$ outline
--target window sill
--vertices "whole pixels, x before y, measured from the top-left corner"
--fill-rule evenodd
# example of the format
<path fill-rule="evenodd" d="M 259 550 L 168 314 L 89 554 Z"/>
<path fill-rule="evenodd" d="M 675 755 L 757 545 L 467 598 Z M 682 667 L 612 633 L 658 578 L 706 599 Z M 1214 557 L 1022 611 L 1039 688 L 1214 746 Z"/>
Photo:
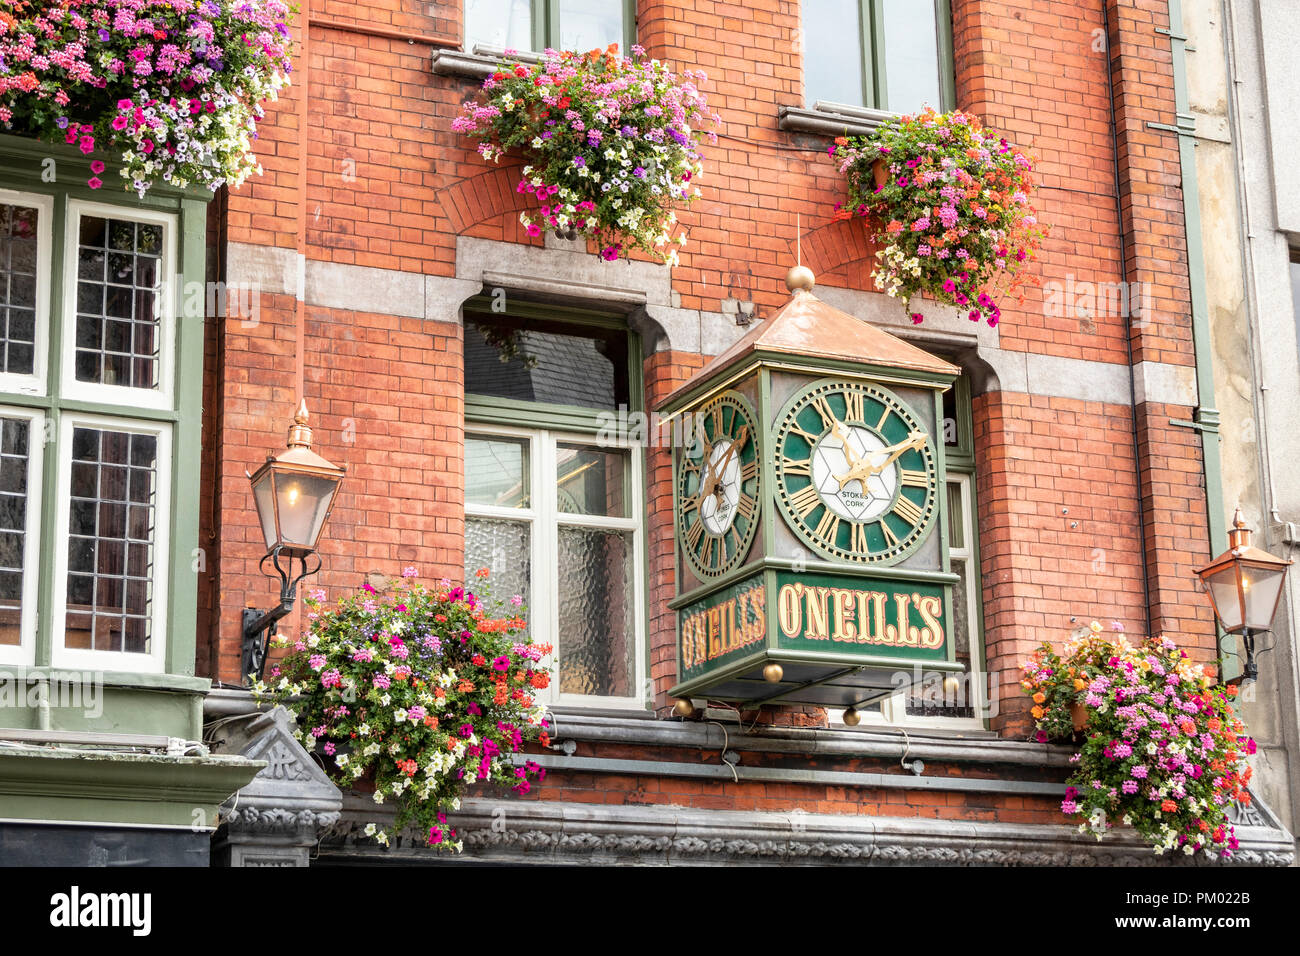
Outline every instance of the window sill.
<path fill-rule="evenodd" d="M 466 77 L 482 80 L 493 74 L 501 63 L 506 61 L 533 64 L 541 62 L 541 54 L 520 51 L 508 57 L 503 50 L 481 45 L 477 45 L 472 52 L 444 49 L 435 50 L 432 56 L 432 69 L 435 74 Z"/>
<path fill-rule="evenodd" d="M 207 694 L 213 682 L 208 678 L 162 672 L 105 670 L 101 668 L 93 669 L 83 669 L 76 666 L 26 664 L 5 666 L 6 676 L 15 681 L 47 681 L 74 684 L 88 683 L 115 688 L 139 689 L 186 694 Z"/>
<path fill-rule="evenodd" d="M 779 129 L 830 136 L 847 135 L 867 135 L 887 121 L 901 115 L 886 111 L 819 101 L 811 108 L 781 107 L 779 114 Z"/>

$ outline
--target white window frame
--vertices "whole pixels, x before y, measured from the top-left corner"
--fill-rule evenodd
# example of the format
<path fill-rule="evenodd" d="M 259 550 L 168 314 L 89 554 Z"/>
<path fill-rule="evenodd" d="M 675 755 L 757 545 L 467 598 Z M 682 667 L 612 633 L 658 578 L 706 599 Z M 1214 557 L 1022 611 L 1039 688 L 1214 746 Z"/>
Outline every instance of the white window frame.
<path fill-rule="evenodd" d="M 52 566 L 55 584 L 53 607 L 54 637 L 51 660 L 52 666 L 88 670 L 106 670 L 145 673 L 165 672 L 170 548 L 172 426 L 168 423 L 64 411 L 60 425 L 57 476 L 57 515 Z M 71 457 L 73 430 L 77 426 L 156 436 L 158 462 L 156 484 L 152 629 L 150 636 L 151 650 L 147 655 L 129 652 L 74 649 L 66 647 L 67 581 L 68 545 L 70 526 Z"/>
<path fill-rule="evenodd" d="M 26 515 L 23 560 L 23 577 L 19 623 L 19 645 L 0 645 L 0 664 L 15 665 L 32 665 L 35 659 L 38 590 L 41 576 L 39 572 L 42 484 L 45 443 L 45 415 L 41 410 L 0 405 L 0 418 L 27 420 L 29 424 Z"/>
<path fill-rule="evenodd" d="M 38 209 L 37 300 L 33 373 L 28 375 L 0 371 L 0 392 L 42 396 L 46 394 L 47 384 L 50 324 L 50 277 L 53 272 L 53 221 L 55 205 L 53 196 L 0 189 L 0 204 L 21 206 Z"/>
<path fill-rule="evenodd" d="M 174 406 L 174 392 L 176 329 L 176 249 L 177 217 L 173 214 L 131 209 L 69 198 L 65 221 L 65 240 L 62 363 L 62 393 L 65 398 L 96 403 L 170 411 Z M 163 232 L 162 254 L 158 271 L 158 285 L 155 297 L 160 335 L 158 386 L 152 389 L 82 382 L 75 379 L 78 253 L 81 218 L 86 215 L 162 226 Z"/>
<path fill-rule="evenodd" d="M 906 701 L 912 689 L 902 690 L 880 701 L 880 711 L 864 710 L 860 712 L 862 729 L 878 730 L 899 728 L 956 732 L 980 731 L 986 729 L 984 714 L 987 697 L 984 674 L 981 617 L 982 598 L 979 592 L 979 570 L 974 564 L 975 540 L 974 475 L 954 471 L 946 476 L 948 494 L 952 494 L 955 486 L 960 498 L 963 548 L 949 547 L 949 558 L 966 561 L 967 616 L 971 653 L 966 685 L 970 696 L 967 703 L 972 709 L 973 717 L 946 717 L 911 715 L 906 712 Z M 833 726 L 844 727 L 841 711 L 828 708 L 829 723 Z"/>
<path fill-rule="evenodd" d="M 466 518 L 502 519 L 530 524 L 531 594 L 525 595 L 533 640 L 553 645 L 554 653 L 545 662 L 553 676 L 550 687 L 538 693 L 538 699 L 551 706 L 644 710 L 645 704 L 646 662 L 645 639 L 645 533 L 643 523 L 643 463 L 639 448 L 630 441 L 597 440 L 594 435 L 567 431 L 469 423 L 465 427 L 465 442 L 478 438 L 510 438 L 527 440 L 529 461 L 529 508 L 514 508 L 468 503 L 464 506 Z M 558 534 L 560 527 L 580 527 L 632 533 L 634 659 L 633 696 L 623 697 L 566 694 L 560 693 L 559 664 L 564 652 L 559 625 L 558 579 Z M 629 465 L 628 518 L 559 513 L 558 488 L 555 480 L 558 444 L 572 443 L 626 452 Z"/>

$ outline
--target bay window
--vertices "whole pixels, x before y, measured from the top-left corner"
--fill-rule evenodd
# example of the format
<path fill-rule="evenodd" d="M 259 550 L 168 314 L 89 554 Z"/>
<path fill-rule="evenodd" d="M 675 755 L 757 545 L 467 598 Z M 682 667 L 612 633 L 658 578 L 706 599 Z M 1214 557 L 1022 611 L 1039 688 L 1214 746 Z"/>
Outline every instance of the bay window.
<path fill-rule="evenodd" d="M 192 622 L 177 623 L 177 603 L 192 609 L 195 584 L 190 568 L 192 545 L 172 546 L 196 535 L 199 394 L 202 362 L 202 315 L 182 330 L 173 281 L 202 269 L 205 204 L 187 196 L 119 206 L 91 200 L 87 190 L 74 186 L 49 190 L 0 189 L 0 663 L 136 673 L 192 673 Z"/>

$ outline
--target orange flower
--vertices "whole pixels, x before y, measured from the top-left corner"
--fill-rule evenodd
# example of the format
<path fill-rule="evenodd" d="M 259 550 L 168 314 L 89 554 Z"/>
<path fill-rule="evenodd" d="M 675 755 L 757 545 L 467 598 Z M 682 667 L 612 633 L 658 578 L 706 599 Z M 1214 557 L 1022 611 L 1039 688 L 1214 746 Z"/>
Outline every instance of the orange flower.
<path fill-rule="evenodd" d="M 1035 705 L 1031 710 L 1032 716 L 1037 720 L 1042 719 L 1044 715 L 1043 707 Z"/>
<path fill-rule="evenodd" d="M 475 576 L 478 578 L 485 578 L 489 577 L 490 572 L 487 567 L 482 567 L 475 571 Z"/>
<path fill-rule="evenodd" d="M 1042 704 L 1045 702 L 1046 698 L 1044 693 L 1040 691 L 1040 692 L 1033 694 L 1032 700 L 1037 704 Z"/>
<path fill-rule="evenodd" d="M 459 683 L 457 688 L 459 692 L 466 693 L 471 692 L 475 690 L 475 686 L 473 682 L 468 680 L 461 680 Z"/>
<path fill-rule="evenodd" d="M 1177 803 L 1170 799 L 1165 799 L 1161 804 L 1161 808 L 1163 812 L 1172 813 L 1177 811 L 1178 807 Z"/>
<path fill-rule="evenodd" d="M 848 146 L 848 139 L 843 136 L 839 136 L 834 138 L 834 144 L 838 146 Z"/>
<path fill-rule="evenodd" d="M 434 692 L 435 698 L 439 699 L 443 699 L 446 697 L 446 693 L 445 689 L 441 687 L 437 687 Z"/>

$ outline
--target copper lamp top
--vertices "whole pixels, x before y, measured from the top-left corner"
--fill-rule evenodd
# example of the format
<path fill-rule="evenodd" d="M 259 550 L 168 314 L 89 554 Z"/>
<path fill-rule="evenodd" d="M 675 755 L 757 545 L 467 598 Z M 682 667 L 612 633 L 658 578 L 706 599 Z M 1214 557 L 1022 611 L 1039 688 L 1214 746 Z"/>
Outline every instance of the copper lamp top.
<path fill-rule="evenodd" d="M 274 465 L 295 470 L 327 476 L 342 477 L 346 469 L 334 464 L 311 450 L 312 431 L 309 425 L 309 415 L 304 398 L 300 403 L 294 418 L 294 422 L 288 429 L 286 450 L 277 455 L 268 454 L 265 462 L 251 478 L 255 483 L 269 466 Z"/>
<path fill-rule="evenodd" d="M 1252 529 L 1247 526 L 1240 505 L 1234 513 L 1233 527 L 1228 532 L 1229 550 L 1217 557 L 1197 573 L 1204 575 L 1236 560 L 1246 560 L 1259 565 L 1269 565 L 1279 567 L 1286 567 L 1292 564 L 1291 560 L 1281 559 L 1250 544 Z"/>
<path fill-rule="evenodd" d="M 305 400 L 302 399 L 293 422 L 288 431 L 287 442 L 287 448 L 310 448 L 312 433 L 309 423 L 309 415 Z"/>

